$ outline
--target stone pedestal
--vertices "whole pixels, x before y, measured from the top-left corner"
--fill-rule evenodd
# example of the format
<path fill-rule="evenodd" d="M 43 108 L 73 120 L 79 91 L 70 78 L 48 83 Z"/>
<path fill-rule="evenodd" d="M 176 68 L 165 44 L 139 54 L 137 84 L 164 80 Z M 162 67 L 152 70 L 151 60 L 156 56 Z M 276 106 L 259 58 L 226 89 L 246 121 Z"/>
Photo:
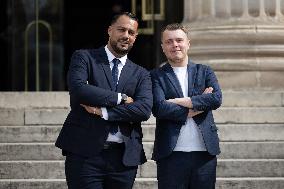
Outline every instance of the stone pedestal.
<path fill-rule="evenodd" d="M 194 0 L 184 0 L 184 18 L 183 23 L 189 27 L 191 31 L 191 48 L 189 52 L 190 58 L 196 62 L 210 65 L 216 72 L 220 83 L 223 89 L 242 90 L 254 89 L 269 90 L 284 90 L 284 0 Z"/>

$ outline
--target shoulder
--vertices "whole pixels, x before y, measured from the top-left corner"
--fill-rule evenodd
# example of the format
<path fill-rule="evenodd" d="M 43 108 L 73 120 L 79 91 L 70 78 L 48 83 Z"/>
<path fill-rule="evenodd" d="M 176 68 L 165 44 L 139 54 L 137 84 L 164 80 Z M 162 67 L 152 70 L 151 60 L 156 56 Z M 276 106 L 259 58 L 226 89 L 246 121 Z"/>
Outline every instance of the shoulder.
<path fill-rule="evenodd" d="M 91 51 L 93 50 L 89 49 L 77 49 L 79 50 L 75 50 L 72 55 L 71 59 L 80 59 L 82 61 L 86 61 L 91 54 Z"/>
<path fill-rule="evenodd" d="M 151 75 L 161 75 L 165 73 L 167 69 L 168 71 L 169 67 L 169 64 L 168 63 L 164 63 L 162 64 L 157 68 L 154 69 L 150 71 Z"/>
<path fill-rule="evenodd" d="M 142 73 L 140 74 L 145 74 L 149 75 L 149 71 L 143 67 L 139 65 L 135 64 L 135 63 L 128 59 L 127 58 L 127 63 L 131 68 L 137 72 Z"/>
<path fill-rule="evenodd" d="M 107 56 L 105 51 L 103 47 L 96 49 L 80 49 L 73 52 L 71 59 L 73 61 L 78 61 L 87 63 L 96 62 L 103 62 L 107 61 Z"/>
<path fill-rule="evenodd" d="M 79 49 L 74 51 L 72 55 L 72 57 L 74 56 L 78 56 L 83 58 L 92 57 L 96 57 L 97 55 L 101 55 L 106 54 L 106 53 L 103 47 L 101 47 L 97 49 Z"/>
<path fill-rule="evenodd" d="M 195 63 L 191 61 L 190 60 L 190 64 L 195 67 L 197 68 L 195 69 L 199 72 L 209 72 L 207 71 L 212 72 L 213 72 L 213 70 L 209 65 L 203 64 Z"/>
<path fill-rule="evenodd" d="M 91 49 L 79 49 L 74 51 L 72 56 L 84 56 L 90 54 L 91 51 L 94 51 Z"/>

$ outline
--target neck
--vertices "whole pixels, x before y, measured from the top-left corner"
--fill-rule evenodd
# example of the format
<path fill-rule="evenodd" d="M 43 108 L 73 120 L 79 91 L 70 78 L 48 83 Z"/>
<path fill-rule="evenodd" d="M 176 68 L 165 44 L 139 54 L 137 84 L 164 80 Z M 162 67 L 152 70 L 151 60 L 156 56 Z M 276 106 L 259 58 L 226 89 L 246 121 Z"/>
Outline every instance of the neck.
<path fill-rule="evenodd" d="M 124 56 L 126 54 L 119 54 L 115 51 L 114 50 L 108 42 L 107 47 L 112 54 L 117 58 L 120 58 Z"/>

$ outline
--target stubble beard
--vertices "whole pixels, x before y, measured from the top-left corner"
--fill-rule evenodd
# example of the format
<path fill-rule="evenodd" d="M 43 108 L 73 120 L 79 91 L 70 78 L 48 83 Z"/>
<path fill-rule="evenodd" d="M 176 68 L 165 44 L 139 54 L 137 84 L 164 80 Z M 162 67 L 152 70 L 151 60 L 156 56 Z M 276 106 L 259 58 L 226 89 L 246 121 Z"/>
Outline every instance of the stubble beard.
<path fill-rule="evenodd" d="M 119 47 L 118 42 L 114 41 L 110 41 L 110 44 L 113 50 L 119 55 L 123 56 L 127 54 L 128 54 L 128 52 L 132 49 L 133 45 L 129 44 L 127 49 L 123 49 Z"/>

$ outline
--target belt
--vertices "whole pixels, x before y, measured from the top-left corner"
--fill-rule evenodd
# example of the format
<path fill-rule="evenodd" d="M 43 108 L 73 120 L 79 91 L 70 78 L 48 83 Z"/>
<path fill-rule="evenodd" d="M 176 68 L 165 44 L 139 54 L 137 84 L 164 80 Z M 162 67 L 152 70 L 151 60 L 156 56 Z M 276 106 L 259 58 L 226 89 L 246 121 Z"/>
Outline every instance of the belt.
<path fill-rule="evenodd" d="M 105 142 L 103 148 L 104 149 L 119 149 L 124 148 L 124 143 L 110 142 Z"/>

